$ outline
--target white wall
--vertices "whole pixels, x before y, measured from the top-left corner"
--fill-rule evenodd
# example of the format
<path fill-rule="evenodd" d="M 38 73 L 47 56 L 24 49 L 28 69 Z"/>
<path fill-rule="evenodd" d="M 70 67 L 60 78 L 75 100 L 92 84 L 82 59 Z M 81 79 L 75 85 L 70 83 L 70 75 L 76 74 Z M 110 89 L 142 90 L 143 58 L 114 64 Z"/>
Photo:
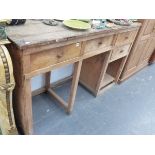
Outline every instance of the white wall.
<path fill-rule="evenodd" d="M 63 67 L 52 71 L 51 74 L 51 83 L 55 82 L 59 80 L 69 76 L 72 75 L 73 69 L 73 65 L 67 65 Z M 45 85 L 45 80 L 44 75 L 38 75 L 40 76 L 33 77 L 31 81 L 32 91 L 33 91 L 42 87 Z"/>

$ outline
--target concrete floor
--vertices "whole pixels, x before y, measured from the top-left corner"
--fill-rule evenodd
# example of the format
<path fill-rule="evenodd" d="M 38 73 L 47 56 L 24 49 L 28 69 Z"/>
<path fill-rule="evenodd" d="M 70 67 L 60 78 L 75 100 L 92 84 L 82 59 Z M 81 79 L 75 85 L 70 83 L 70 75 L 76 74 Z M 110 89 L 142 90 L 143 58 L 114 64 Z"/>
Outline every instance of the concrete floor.
<path fill-rule="evenodd" d="M 133 135 L 142 134 L 155 134 L 155 65 L 151 65 L 153 66 L 147 67 L 120 85 L 116 85 L 111 88 L 96 98 L 90 94 L 87 90 L 80 86 L 79 85 L 74 108 L 72 115 L 67 115 L 55 102 L 51 97 L 46 94 L 44 94 L 33 97 L 33 106 L 34 128 L 34 134 L 66 135 L 92 135 L 96 134 L 109 135 L 126 135 L 135 134 Z M 67 95 L 70 87 L 70 83 L 66 83 L 61 87 L 56 89 L 56 92 L 60 94 L 65 99 L 67 99 Z"/>

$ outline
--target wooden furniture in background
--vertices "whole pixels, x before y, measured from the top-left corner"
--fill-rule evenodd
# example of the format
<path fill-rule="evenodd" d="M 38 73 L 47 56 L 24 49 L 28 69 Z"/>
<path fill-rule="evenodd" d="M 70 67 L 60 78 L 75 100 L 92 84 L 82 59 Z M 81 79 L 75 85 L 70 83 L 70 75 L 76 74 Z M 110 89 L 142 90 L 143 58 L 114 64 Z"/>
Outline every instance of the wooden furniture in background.
<path fill-rule="evenodd" d="M 119 58 L 125 57 L 129 54 L 129 49 L 140 26 L 140 24 L 136 23 L 130 26 L 121 26 L 116 29 L 107 29 L 99 30 L 91 29 L 87 31 L 80 31 L 70 30 L 62 25 L 60 23 L 57 27 L 52 27 L 44 24 L 39 21 L 34 21 L 28 20 L 25 25 L 19 26 L 7 27 L 7 34 L 12 43 L 12 44 L 7 46 L 10 52 L 13 62 L 16 85 L 14 93 L 14 107 L 15 111 L 16 119 L 18 126 L 24 134 L 33 134 L 32 104 L 31 83 L 31 78 L 40 74 L 45 74 L 46 78 L 46 83 L 44 91 L 47 91 L 53 97 L 57 99 L 64 109 L 68 112 L 72 111 L 76 94 L 80 73 L 82 62 L 83 60 L 94 56 L 98 55 L 97 60 L 92 60 L 92 63 L 99 63 L 100 67 L 98 70 L 98 76 L 101 72 L 102 76 L 105 72 L 109 62 L 111 62 Z M 50 72 L 54 69 L 63 66 L 67 64 L 74 64 L 74 71 L 72 77 L 71 93 L 70 93 L 68 102 L 65 101 L 52 90 L 50 84 Z M 125 58 L 120 65 L 122 70 L 125 60 Z M 117 77 L 121 73 L 121 69 L 117 75 Z M 100 81 L 104 80 L 100 75 Z"/>
<path fill-rule="evenodd" d="M 150 58 L 152 54 L 155 49 L 155 19 L 148 19 L 146 20 L 140 20 L 138 21 L 142 23 L 142 25 L 139 31 L 133 46 L 132 47 L 131 51 L 129 55 L 129 57 L 125 65 L 124 69 L 120 78 L 119 81 L 122 81 L 126 79 L 135 73 L 143 68 L 148 65 L 149 61 Z"/>

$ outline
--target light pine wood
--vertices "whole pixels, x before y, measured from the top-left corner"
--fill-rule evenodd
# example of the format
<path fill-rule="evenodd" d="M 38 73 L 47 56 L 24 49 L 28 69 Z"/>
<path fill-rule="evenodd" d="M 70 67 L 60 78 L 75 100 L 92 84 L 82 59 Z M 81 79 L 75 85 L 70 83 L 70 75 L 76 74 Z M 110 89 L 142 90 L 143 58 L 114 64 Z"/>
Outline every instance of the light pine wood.
<path fill-rule="evenodd" d="M 91 51 L 94 52 L 96 50 L 98 50 L 112 45 L 113 37 L 113 35 L 112 35 L 110 36 L 109 36 L 97 39 L 94 39 L 86 41 L 86 43 L 84 53 L 91 52 Z"/>
<path fill-rule="evenodd" d="M 54 25 L 53 27 L 43 24 L 42 22 L 33 20 L 27 20 L 25 24 L 19 27 L 20 26 L 8 26 L 6 29 L 7 34 L 10 40 L 15 43 L 18 48 L 22 50 L 24 50 L 29 49 L 29 52 L 32 53 L 39 50 L 42 51 L 48 48 L 48 46 L 51 50 L 57 43 L 58 47 L 62 46 L 62 44 L 66 45 L 66 43 L 73 44 L 69 41 L 73 41 L 73 43 L 79 42 L 76 40 L 83 41 L 90 40 L 94 38 L 100 38 L 105 36 L 112 35 L 129 31 L 132 31 L 136 29 L 141 25 L 139 23 L 135 23 L 129 26 L 120 26 L 117 28 L 113 29 L 109 28 L 97 30 L 98 29 L 91 29 L 87 31 L 75 31 L 64 27 L 62 23 L 59 23 L 59 25 L 55 27 Z"/>
<path fill-rule="evenodd" d="M 7 34 L 9 38 L 14 44 L 8 45 L 9 50 L 13 61 L 14 71 L 16 83 L 16 87 L 14 93 L 14 107 L 16 116 L 16 120 L 21 130 L 24 134 L 32 134 L 33 132 L 32 123 L 33 125 L 32 115 L 32 111 L 31 78 L 37 75 L 41 74 L 45 74 L 46 82 L 45 86 L 40 92 L 48 90 L 49 94 L 59 101 L 60 105 L 69 113 L 73 110 L 79 79 L 82 63 L 86 59 L 92 57 L 93 62 L 98 64 L 102 67 L 99 67 L 97 77 L 95 90 L 94 93 L 97 94 L 100 88 L 100 84 L 103 78 L 107 68 L 110 61 L 111 52 L 116 48 L 115 42 L 118 39 L 119 44 L 124 45 L 132 43 L 133 40 L 131 39 L 133 35 L 129 35 L 129 39 L 125 39 L 127 40 L 117 38 L 118 34 L 129 33 L 134 33 L 138 31 L 140 24 L 136 23 L 130 26 L 121 27 L 121 26 L 116 29 L 112 29 L 96 30 L 92 29 L 84 32 L 71 30 L 67 29 L 60 24 L 59 26 L 55 27 L 51 27 L 44 24 L 38 21 L 29 21 L 28 19 L 27 23 L 22 26 L 7 27 Z M 75 64 L 74 69 L 72 80 L 71 90 L 68 101 L 66 102 L 52 90 L 50 83 L 50 72 L 54 69 L 61 67 L 68 64 Z M 90 63 L 90 72 L 93 68 L 93 63 Z M 100 61 L 96 61 L 96 55 Z M 86 75 L 86 74 L 90 75 L 87 71 L 87 73 L 82 72 Z M 103 53 L 103 57 L 101 56 Z M 93 60 L 94 56 L 95 60 Z"/>
<path fill-rule="evenodd" d="M 120 81 L 122 81 L 128 78 L 132 75 L 134 74 L 143 68 L 148 65 L 150 58 L 152 54 L 155 49 L 155 19 L 147 19 L 143 20 L 145 19 L 139 21 L 142 23 L 142 24 L 132 48 L 127 61 L 125 65 L 125 67 L 120 78 Z"/>
<path fill-rule="evenodd" d="M 146 46 L 147 44 L 147 40 L 142 40 L 144 41 L 139 42 L 139 45 L 138 43 L 135 49 L 135 52 L 132 52 L 130 55 L 130 59 L 129 57 L 130 63 L 129 61 L 126 67 L 127 67 L 127 70 L 129 70 L 133 68 L 138 64 L 140 57 L 142 54 L 143 53 L 145 52 L 145 48 L 148 46 Z"/>
<path fill-rule="evenodd" d="M 76 62 L 74 65 L 74 68 L 72 82 L 70 94 L 69 98 L 68 103 L 67 113 L 71 113 L 72 110 L 74 105 L 75 98 L 78 85 L 79 79 L 80 74 L 81 70 L 82 61 L 78 61 L 80 62 Z"/>
<path fill-rule="evenodd" d="M 49 50 L 50 51 L 44 51 L 34 54 L 31 55 L 31 71 L 32 71 L 49 66 L 55 64 L 71 59 L 80 56 L 81 47 L 81 43 L 76 43 L 78 44 L 74 44 L 63 47 L 61 47 Z"/>
<path fill-rule="evenodd" d="M 48 92 L 49 94 L 56 99 L 61 106 L 66 110 L 67 110 L 68 106 L 67 107 L 67 102 L 66 102 L 58 95 L 50 88 L 49 87 Z"/>
<path fill-rule="evenodd" d="M 110 61 L 113 61 L 126 56 L 126 54 L 127 56 L 130 51 L 129 50 L 131 45 L 129 44 L 130 45 L 125 45 L 117 48 L 112 51 L 112 55 L 111 56 Z"/>
<path fill-rule="evenodd" d="M 105 73 L 104 78 L 101 83 L 100 88 L 104 88 L 105 87 L 111 83 L 115 82 L 114 81 L 114 77 L 113 77 L 109 74 Z"/>
<path fill-rule="evenodd" d="M 112 38 L 109 43 L 108 46 L 111 45 L 112 49 L 105 53 L 106 54 L 101 54 L 84 60 L 83 63 L 81 71 L 80 79 L 80 83 L 88 89 L 96 96 L 100 94 L 102 88 L 103 88 L 109 84 L 107 83 L 111 84 L 112 80 L 114 82 L 118 82 L 119 79 L 123 70 L 125 64 L 127 60 L 127 58 L 129 54 L 133 43 L 135 39 L 136 35 L 138 31 L 136 30 L 132 30 L 134 31 L 131 31 L 120 33 L 111 37 L 109 35 L 109 38 Z M 90 45 L 93 46 L 92 44 L 96 45 L 97 45 L 98 40 L 94 43 L 94 41 L 92 41 Z M 96 46 L 91 49 L 90 47 L 89 49 L 88 51 L 92 51 L 97 49 Z M 117 63 L 112 63 L 115 65 L 111 65 L 111 62 L 115 61 L 118 60 Z M 108 73 L 110 69 L 110 74 L 108 74 Z"/>
<path fill-rule="evenodd" d="M 129 44 L 130 43 L 134 41 L 132 40 L 134 40 L 137 33 L 137 31 L 133 31 L 129 32 L 126 32 L 118 34 L 117 38 L 115 42 L 116 47 L 117 46 L 120 46 L 125 44 Z"/>
<path fill-rule="evenodd" d="M 75 98 L 78 85 L 80 73 L 81 69 L 82 61 L 78 61 L 80 62 L 76 62 L 74 65 L 74 69 L 72 81 L 70 94 L 69 97 L 68 102 L 66 102 L 58 95 L 50 88 L 48 89 L 48 93 L 56 99 L 61 106 L 65 109 L 67 113 L 71 113 L 71 112 L 73 108 Z"/>
<path fill-rule="evenodd" d="M 115 82 L 118 83 L 119 83 L 119 81 L 121 74 L 123 70 L 128 57 L 127 56 L 123 58 L 122 59 L 120 63 L 119 70 L 118 68 L 117 73 L 115 77 Z"/>
<path fill-rule="evenodd" d="M 32 97 L 39 95 L 45 92 L 47 92 L 47 91 L 46 87 L 42 87 L 37 89 L 33 91 L 32 92 Z"/>
<path fill-rule="evenodd" d="M 143 33 L 143 36 L 151 34 L 154 30 L 155 24 L 155 20 L 151 19 L 153 20 L 149 19 L 151 20 L 147 20 L 147 27 L 146 25 L 145 29 Z"/>
<path fill-rule="evenodd" d="M 107 54 L 106 52 L 105 59 L 103 62 L 102 67 L 100 74 L 98 78 L 96 89 L 96 97 L 98 95 L 102 86 L 103 81 L 105 77 L 106 72 L 108 67 L 108 63 L 109 63 L 112 52 L 113 51 L 109 51 Z"/>
<path fill-rule="evenodd" d="M 155 49 L 155 37 L 151 37 L 148 43 L 148 47 L 149 46 L 147 50 L 147 53 L 146 51 L 142 59 L 145 61 L 145 60 L 149 61 L 150 58 Z"/>
<path fill-rule="evenodd" d="M 107 64 L 106 55 L 107 55 L 109 55 L 109 51 L 108 54 L 106 53 L 101 54 L 84 60 L 83 61 L 80 77 L 80 82 L 85 85 L 88 85 L 91 90 L 96 90 L 97 85 L 99 77 L 101 73 L 102 67 L 105 60 Z"/>
<path fill-rule="evenodd" d="M 50 84 L 50 86 L 48 85 L 47 84 L 48 88 L 54 88 L 62 86 L 64 83 L 69 82 L 72 78 L 72 76 L 67 76 L 69 77 L 66 77 L 55 82 Z M 40 88 L 33 91 L 32 92 L 32 96 L 36 96 L 47 91 L 47 88 L 44 86 Z M 45 75 L 46 77 L 46 74 Z"/>

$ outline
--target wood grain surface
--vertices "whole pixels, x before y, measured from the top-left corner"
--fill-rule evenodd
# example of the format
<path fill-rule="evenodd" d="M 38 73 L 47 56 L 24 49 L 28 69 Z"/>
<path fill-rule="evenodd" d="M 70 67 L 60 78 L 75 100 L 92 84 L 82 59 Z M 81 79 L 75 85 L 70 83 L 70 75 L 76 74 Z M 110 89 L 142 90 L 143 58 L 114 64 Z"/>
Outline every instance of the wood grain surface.
<path fill-rule="evenodd" d="M 135 23 L 130 26 L 118 26 L 118 28 L 113 29 L 109 28 L 97 30 L 95 29 L 90 29 L 86 31 L 80 31 L 69 29 L 66 27 L 61 23 L 60 22 L 58 26 L 49 26 L 44 24 L 40 21 L 32 20 L 27 20 L 26 24 L 25 25 L 17 26 L 8 26 L 6 29 L 7 34 L 9 39 L 16 44 L 18 48 L 23 49 L 37 45 L 47 45 L 47 44 L 63 42 L 65 41 L 72 40 L 79 38 L 83 38 L 85 37 L 92 36 L 100 34 L 109 34 L 117 33 L 124 30 L 127 31 L 127 30 L 131 31 L 133 27 L 134 28 L 141 25 L 140 23 Z"/>

